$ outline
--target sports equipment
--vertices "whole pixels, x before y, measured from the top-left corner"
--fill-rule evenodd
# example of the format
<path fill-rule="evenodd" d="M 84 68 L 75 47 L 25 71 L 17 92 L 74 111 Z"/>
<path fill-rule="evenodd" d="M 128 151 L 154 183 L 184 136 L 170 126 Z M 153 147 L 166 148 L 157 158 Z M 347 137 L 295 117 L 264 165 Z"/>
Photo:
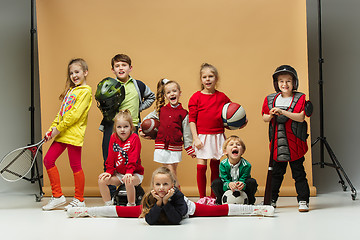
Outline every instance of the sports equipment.
<path fill-rule="evenodd" d="M 225 128 L 232 130 L 238 129 L 243 127 L 245 126 L 247 122 L 246 113 L 243 107 L 236 103 L 234 103 L 230 102 L 232 103 L 227 103 L 223 106 L 222 113 L 222 117 L 223 123 Z"/>
<path fill-rule="evenodd" d="M 275 134 L 276 125 L 277 121 L 277 117 L 275 116 L 274 115 L 273 125 L 271 129 L 271 144 L 269 161 L 268 168 L 266 183 L 265 188 L 264 199 L 263 204 L 266 205 L 272 205 L 272 206 L 276 207 L 276 202 L 274 199 L 275 203 L 275 206 L 271 203 L 273 202 L 272 199 L 271 187 L 272 183 L 273 165 L 274 160 L 273 159 L 274 150 Z M 271 127 L 271 123 L 270 121 L 270 125 Z"/>
<path fill-rule="evenodd" d="M 289 73 L 293 78 L 293 91 L 296 91 L 298 87 L 298 78 L 296 70 L 292 67 L 288 65 L 282 65 L 277 68 L 276 69 L 273 75 L 272 74 L 274 87 L 276 91 L 276 92 L 280 92 L 280 90 L 278 84 L 278 79 L 277 79 L 279 74 Z"/>
<path fill-rule="evenodd" d="M 247 194 L 243 191 L 236 191 L 228 190 L 223 194 L 222 199 L 222 204 L 248 204 L 248 199 Z"/>
<path fill-rule="evenodd" d="M 143 133 L 147 136 L 149 136 L 153 139 L 155 139 L 157 135 L 158 130 L 160 123 L 160 121 L 154 118 L 150 118 L 145 120 L 141 123 L 141 128 Z"/>
<path fill-rule="evenodd" d="M 42 145 L 51 134 L 49 131 L 49 135 L 44 137 L 42 140 L 35 144 L 19 148 L 12 151 L 5 155 L 2 159 L 0 163 L 0 174 L 3 179 L 10 182 L 15 182 L 23 178 L 30 181 L 26 176 L 30 171 L 33 165 L 36 160 L 36 157 Z"/>
<path fill-rule="evenodd" d="M 124 86 L 118 80 L 108 77 L 98 83 L 97 88 L 95 95 L 95 98 L 97 102 L 97 106 L 103 114 L 104 119 L 108 121 L 112 121 L 118 111 L 121 104 L 125 98 L 125 90 Z"/>
<path fill-rule="evenodd" d="M 128 202 L 127 199 L 127 194 L 126 189 L 124 184 L 121 184 L 116 191 L 112 200 L 113 204 L 111 205 L 126 206 Z M 141 205 L 141 202 L 145 192 L 141 186 L 142 185 L 137 185 L 139 186 L 135 186 L 135 204 L 137 205 Z"/>

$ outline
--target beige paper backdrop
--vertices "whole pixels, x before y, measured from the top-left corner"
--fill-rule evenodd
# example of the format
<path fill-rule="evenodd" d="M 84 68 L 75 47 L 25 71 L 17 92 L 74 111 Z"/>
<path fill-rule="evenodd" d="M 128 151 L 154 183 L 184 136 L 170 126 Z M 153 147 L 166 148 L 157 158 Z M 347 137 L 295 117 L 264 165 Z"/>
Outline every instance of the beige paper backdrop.
<path fill-rule="evenodd" d="M 157 80 L 164 77 L 178 81 L 182 88 L 181 101 L 186 109 L 190 95 L 200 89 L 199 69 L 202 62 L 208 62 L 216 66 L 220 72 L 219 90 L 225 92 L 231 100 L 244 106 L 249 120 L 248 125 L 243 130 L 226 131 L 226 135 L 237 134 L 245 141 L 247 148 L 244 157 L 252 163 L 252 176 L 257 179 L 259 186 L 258 195 L 263 195 L 269 155 L 267 132 L 268 125 L 261 120 L 261 108 L 265 96 L 274 92 L 271 75 L 277 66 L 288 63 L 297 69 L 300 80 L 299 91 L 308 94 L 306 7 L 306 0 L 254 0 L 250 1 L 244 0 L 184 0 L 180 1 L 164 0 L 139 0 L 135 1 L 113 0 L 37 0 L 38 33 L 41 98 L 42 126 L 43 134 L 47 130 L 59 109 L 60 103 L 58 96 L 64 88 L 67 66 L 70 59 L 76 57 L 83 57 L 89 63 L 89 73 L 87 81 L 95 94 L 97 82 L 108 76 L 112 76 L 110 60 L 116 53 L 127 53 L 133 60 L 132 76 L 143 81 L 155 92 Z M 89 120 L 83 148 L 82 163 L 86 178 L 85 196 L 99 196 L 96 177 L 102 172 L 103 164 L 101 149 L 102 133 L 97 129 L 102 117 L 93 98 L 93 105 L 89 113 Z M 189 196 L 197 196 L 196 173 L 196 160 L 190 158 L 183 151 L 183 161 L 179 164 L 178 173 L 183 192 Z M 144 188 L 148 189 L 152 171 L 159 166 L 153 159 L 154 142 L 142 139 L 142 161 L 145 171 Z M 65 195 L 73 195 L 73 178 L 66 153 L 57 160 Z M 295 195 L 294 184 L 289 170 L 281 190 L 282 195 Z M 312 185 L 311 150 L 306 156 L 306 168 L 312 196 L 317 192 Z M 45 193 L 50 196 L 48 177 L 45 172 Z M 152 111 L 152 107 L 142 113 L 142 118 Z M 46 152 L 50 144 L 45 144 L 43 152 Z"/>

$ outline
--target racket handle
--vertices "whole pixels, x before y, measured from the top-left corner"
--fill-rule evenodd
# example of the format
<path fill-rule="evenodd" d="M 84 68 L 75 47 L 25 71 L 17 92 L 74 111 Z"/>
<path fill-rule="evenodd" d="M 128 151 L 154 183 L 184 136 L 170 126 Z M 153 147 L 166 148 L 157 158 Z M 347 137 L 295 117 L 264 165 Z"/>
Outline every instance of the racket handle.
<path fill-rule="evenodd" d="M 52 133 L 52 131 L 51 131 L 47 133 L 44 138 L 47 140 L 49 139 Z"/>

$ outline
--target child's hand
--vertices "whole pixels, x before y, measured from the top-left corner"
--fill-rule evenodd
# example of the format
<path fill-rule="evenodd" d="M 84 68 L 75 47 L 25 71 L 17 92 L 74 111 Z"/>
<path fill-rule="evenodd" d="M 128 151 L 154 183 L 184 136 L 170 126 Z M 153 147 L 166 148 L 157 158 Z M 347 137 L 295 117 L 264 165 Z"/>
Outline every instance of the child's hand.
<path fill-rule="evenodd" d="M 270 112 L 271 115 L 278 115 L 278 116 L 283 114 L 283 112 L 281 111 L 284 111 L 278 108 L 275 107 L 271 109 Z"/>
<path fill-rule="evenodd" d="M 51 135 L 52 131 L 47 131 L 45 135 L 45 142 L 46 142 L 52 139 Z"/>
<path fill-rule="evenodd" d="M 196 153 L 194 153 L 196 152 L 192 153 L 189 155 L 193 158 L 196 158 Z"/>
<path fill-rule="evenodd" d="M 237 188 L 236 183 L 234 182 L 230 182 L 229 185 L 230 190 L 235 191 Z"/>
<path fill-rule="evenodd" d="M 157 194 L 155 190 L 151 190 L 151 193 L 153 197 L 157 200 L 156 204 L 159 206 L 161 206 L 163 202 L 163 199 Z"/>
<path fill-rule="evenodd" d="M 200 149 L 204 147 L 204 146 L 200 139 L 199 138 L 195 138 L 197 139 L 194 139 L 193 144 L 197 149 Z"/>
<path fill-rule="evenodd" d="M 168 201 L 171 196 L 173 196 L 173 195 L 175 191 L 174 187 L 173 189 L 172 187 L 168 192 L 163 198 L 163 201 L 164 205 L 167 204 Z"/>
<path fill-rule="evenodd" d="M 146 135 L 142 132 L 141 127 L 139 130 L 139 134 L 142 138 L 150 140 L 153 139 L 151 137 Z"/>
<path fill-rule="evenodd" d="M 52 130 L 51 134 L 51 138 L 53 138 L 59 134 L 60 134 L 60 133 L 56 127 L 53 127 Z"/>
<path fill-rule="evenodd" d="M 132 174 L 125 174 L 123 178 L 122 179 L 123 183 L 126 184 L 131 184 L 132 182 Z"/>
<path fill-rule="evenodd" d="M 98 178 L 100 180 L 106 180 L 111 177 L 111 174 L 106 172 L 102 173 L 101 173 Z"/>
<path fill-rule="evenodd" d="M 242 182 L 238 181 L 237 183 L 236 181 L 236 189 L 240 191 L 241 190 L 244 188 L 245 184 Z"/>

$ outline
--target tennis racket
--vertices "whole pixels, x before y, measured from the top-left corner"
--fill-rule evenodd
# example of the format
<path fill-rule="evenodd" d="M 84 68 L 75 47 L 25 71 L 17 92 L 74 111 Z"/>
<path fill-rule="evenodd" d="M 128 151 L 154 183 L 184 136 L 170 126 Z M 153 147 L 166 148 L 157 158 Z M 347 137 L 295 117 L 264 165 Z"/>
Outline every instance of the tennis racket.
<path fill-rule="evenodd" d="M 15 182 L 23 178 L 28 174 L 36 160 L 37 155 L 40 149 L 44 142 L 48 139 L 52 132 L 48 132 L 50 133 L 37 143 L 32 145 L 19 148 L 12 151 L 3 157 L 0 163 L 0 174 L 3 179 L 10 182 Z"/>

